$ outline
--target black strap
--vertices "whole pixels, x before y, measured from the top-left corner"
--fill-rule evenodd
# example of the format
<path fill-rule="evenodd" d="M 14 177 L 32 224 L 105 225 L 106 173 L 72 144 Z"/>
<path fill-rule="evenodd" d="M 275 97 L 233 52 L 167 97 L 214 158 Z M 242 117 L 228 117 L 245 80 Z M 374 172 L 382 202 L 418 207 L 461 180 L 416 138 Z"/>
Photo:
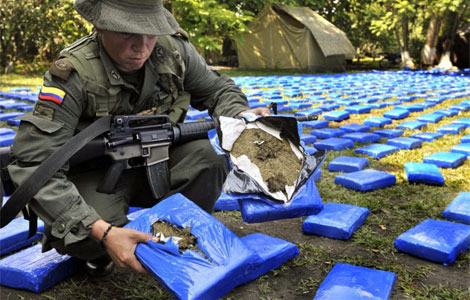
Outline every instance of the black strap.
<path fill-rule="evenodd" d="M 50 179 L 76 152 L 93 139 L 99 135 L 109 130 L 112 116 L 104 116 L 96 121 L 72 138 L 48 157 L 22 185 L 18 187 L 0 211 L 0 229 L 5 226 L 18 215 L 18 214 L 36 194 Z M 31 228 L 34 223 L 30 221 L 30 231 L 28 238 L 34 234 L 37 228 Z M 35 215 L 30 213 L 28 218 L 31 219 Z"/>

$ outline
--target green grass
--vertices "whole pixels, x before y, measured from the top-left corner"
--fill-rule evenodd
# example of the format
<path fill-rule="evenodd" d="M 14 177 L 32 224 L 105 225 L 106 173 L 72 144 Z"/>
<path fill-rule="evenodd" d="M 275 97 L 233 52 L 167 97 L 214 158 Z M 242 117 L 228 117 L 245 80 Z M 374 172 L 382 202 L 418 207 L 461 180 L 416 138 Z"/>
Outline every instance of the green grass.
<path fill-rule="evenodd" d="M 322 177 L 317 186 L 324 203 L 331 202 L 347 203 L 369 208 L 371 212 L 365 222 L 348 241 L 338 241 L 320 237 L 303 235 L 297 243 L 300 253 L 297 257 L 251 283 L 235 290 L 249 290 L 259 296 L 259 299 L 287 299 L 276 295 L 276 281 L 290 282 L 295 297 L 290 299 L 311 299 L 321 283 L 336 262 L 340 262 L 394 272 L 397 276 L 392 299 L 431 299 L 470 300 L 469 275 L 470 253 L 461 254 L 455 263 L 450 267 L 413 258 L 396 250 L 392 244 L 400 234 L 428 218 L 441 219 L 442 211 L 459 192 L 470 191 L 470 161 L 455 169 L 440 169 L 447 183 L 441 187 L 407 183 L 404 171 L 404 163 L 410 161 L 421 161 L 425 156 L 438 151 L 449 151 L 452 146 L 458 144 L 462 136 L 470 133 L 470 127 L 465 132 L 455 135 L 448 134 L 430 143 L 424 141 L 421 148 L 414 150 L 402 150 L 379 160 L 370 159 L 370 167 L 397 175 L 397 184 L 388 188 L 367 192 L 357 192 L 334 184 L 336 173 L 329 172 L 327 168 L 329 162 L 339 155 L 358 156 L 353 150 L 329 152 L 322 168 Z M 131 273 L 118 273 L 112 283 L 92 283 L 88 280 L 68 280 L 41 295 L 42 299 L 171 299 L 170 295 L 150 276 L 144 277 Z M 245 225 L 241 220 L 241 212 L 216 212 L 216 217 L 231 224 L 238 230 L 246 234 L 259 231 L 270 226 L 279 226 L 283 224 L 275 222 L 258 225 Z M 0 76 L 0 89 L 5 91 L 13 87 L 28 87 L 35 88 L 42 84 L 42 77 L 31 77 L 16 75 Z M 380 116 L 391 108 L 375 109 L 368 115 L 352 114 L 349 120 L 330 124 L 337 127 L 351 123 L 362 123 L 364 119 L 373 116 Z M 439 127 L 460 118 L 470 118 L 470 112 L 463 112 L 457 116 L 446 118 L 436 124 L 430 124 L 423 131 L 435 131 Z M 232 70 L 221 72 L 233 76 L 268 75 L 280 75 L 278 72 L 245 71 Z M 419 113 L 412 113 L 408 119 L 414 119 L 418 114 L 426 113 L 458 103 L 467 99 L 461 98 L 447 101 Z M 445 274 L 458 274 L 459 281 L 445 283 L 447 279 Z M 304 218 L 291 220 L 299 228 Z M 388 128 L 394 128 L 403 121 L 394 121 Z M 420 131 L 405 131 L 404 136 L 409 136 Z M 238 299 L 236 295 L 228 294 L 224 299 Z M 285 71 L 282 75 L 294 75 L 299 73 Z M 24 297 L 13 292 L 14 299 Z M 412 103 L 424 101 L 419 99 Z"/>

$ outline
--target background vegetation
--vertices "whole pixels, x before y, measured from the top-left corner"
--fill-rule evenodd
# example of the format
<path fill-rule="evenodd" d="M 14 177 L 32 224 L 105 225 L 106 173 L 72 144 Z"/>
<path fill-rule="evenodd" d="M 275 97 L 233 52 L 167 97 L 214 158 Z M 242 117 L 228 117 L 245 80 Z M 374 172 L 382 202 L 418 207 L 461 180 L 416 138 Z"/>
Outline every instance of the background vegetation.
<path fill-rule="evenodd" d="M 451 42 L 458 28 L 470 21 L 470 0 L 351 0 L 254 0 L 246 1 L 224 0 L 167 0 L 163 3 L 173 13 L 183 29 L 190 34 L 191 40 L 205 57 L 220 55 L 225 41 L 229 39 L 241 39 L 241 34 L 249 31 L 248 24 L 266 5 L 275 2 L 298 6 L 306 6 L 317 12 L 345 32 L 361 56 L 376 56 L 381 52 L 396 53 L 401 51 L 403 60 L 406 64 L 431 65 L 438 62 L 439 56 L 422 57 L 425 44 L 436 52 L 440 45 L 442 54 L 448 48 L 453 46 Z M 0 72 L 11 71 L 19 73 L 42 72 L 58 54 L 60 50 L 91 30 L 92 26 L 79 16 L 73 9 L 73 0 L 0 0 Z"/>

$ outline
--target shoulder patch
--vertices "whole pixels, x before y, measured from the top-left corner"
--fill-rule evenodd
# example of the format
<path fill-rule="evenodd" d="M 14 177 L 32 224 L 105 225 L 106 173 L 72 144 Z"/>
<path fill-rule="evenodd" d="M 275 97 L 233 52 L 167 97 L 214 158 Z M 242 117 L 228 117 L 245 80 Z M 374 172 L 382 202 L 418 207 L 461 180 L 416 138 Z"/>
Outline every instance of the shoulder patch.
<path fill-rule="evenodd" d="M 65 59 L 59 59 L 52 64 L 49 70 L 51 74 L 64 80 L 68 79 L 72 70 L 74 70 L 74 66 L 73 65 L 69 60 Z"/>
<path fill-rule="evenodd" d="M 45 100 L 54 102 L 58 104 L 61 104 L 66 94 L 66 92 L 58 88 L 42 86 L 38 97 L 42 100 Z"/>

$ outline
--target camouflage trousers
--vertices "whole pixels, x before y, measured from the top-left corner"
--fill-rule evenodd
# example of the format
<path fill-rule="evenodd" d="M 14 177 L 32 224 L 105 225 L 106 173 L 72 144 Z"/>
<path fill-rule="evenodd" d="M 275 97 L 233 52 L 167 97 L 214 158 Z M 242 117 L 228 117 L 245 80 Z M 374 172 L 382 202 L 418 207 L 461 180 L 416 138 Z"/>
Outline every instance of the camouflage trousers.
<path fill-rule="evenodd" d="M 228 171 L 226 158 L 215 153 L 208 140 L 197 140 L 170 148 L 170 158 L 169 162 L 171 189 L 165 198 L 179 192 L 208 212 L 212 212 L 214 205 L 220 194 Z M 124 171 L 116 186 L 115 193 L 111 194 L 100 193 L 96 191 L 106 172 L 106 168 L 81 171 L 76 174 L 72 173 L 69 178 L 75 185 L 87 203 L 95 209 L 102 219 L 119 227 L 129 223 L 126 215 L 130 206 L 145 207 L 151 207 L 160 201 L 153 198 L 148 182 L 145 167 L 140 167 Z M 63 240 L 52 238 L 50 234 L 51 227 L 45 226 L 44 248 L 55 248 L 60 254 L 67 254 L 85 260 L 90 260 L 107 254 L 94 239 L 88 238 L 80 242 L 64 246 Z"/>

